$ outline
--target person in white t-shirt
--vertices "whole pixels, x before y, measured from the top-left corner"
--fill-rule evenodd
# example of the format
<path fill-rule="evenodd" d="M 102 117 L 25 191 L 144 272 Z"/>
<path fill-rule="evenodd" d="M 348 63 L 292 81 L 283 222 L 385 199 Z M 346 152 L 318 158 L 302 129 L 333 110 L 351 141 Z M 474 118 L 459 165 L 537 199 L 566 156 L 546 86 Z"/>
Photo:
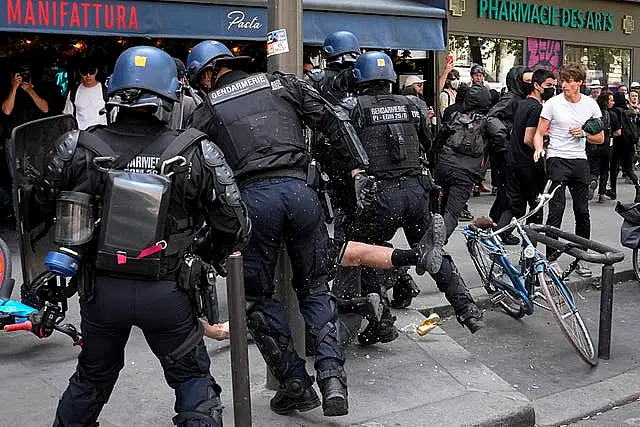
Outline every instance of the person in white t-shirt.
<path fill-rule="evenodd" d="M 584 125 L 589 119 L 602 117 L 601 111 L 595 100 L 580 93 L 580 88 L 586 77 L 585 71 L 577 63 L 569 63 L 564 66 L 561 73 L 563 94 L 551 98 L 543 106 L 533 143 L 534 147 L 534 158 L 536 162 L 544 155 L 543 138 L 548 132 L 549 144 L 546 151 L 546 163 L 547 177 L 552 183 L 552 189 L 559 185 L 563 186 L 549 203 L 549 212 L 546 224 L 560 229 L 566 204 L 564 186 L 568 187 L 572 197 L 575 220 L 575 235 L 590 239 L 590 218 L 588 202 L 590 171 L 585 148 L 587 143 L 601 145 L 604 141 L 604 131 L 591 135 L 583 130 Z M 584 277 L 591 276 L 591 270 L 584 265 L 579 265 L 575 272 Z M 548 247 L 547 257 L 551 262 L 559 257 L 560 253 Z"/>
<path fill-rule="evenodd" d="M 97 67 L 89 63 L 85 63 L 80 67 L 79 72 L 81 78 L 79 86 L 69 91 L 63 113 L 75 115 L 80 130 L 84 130 L 91 126 L 100 124 L 107 125 L 107 120 L 106 114 L 100 114 L 100 111 L 104 109 L 105 105 L 104 95 L 105 91 L 101 82 L 96 79 L 97 71 Z"/>

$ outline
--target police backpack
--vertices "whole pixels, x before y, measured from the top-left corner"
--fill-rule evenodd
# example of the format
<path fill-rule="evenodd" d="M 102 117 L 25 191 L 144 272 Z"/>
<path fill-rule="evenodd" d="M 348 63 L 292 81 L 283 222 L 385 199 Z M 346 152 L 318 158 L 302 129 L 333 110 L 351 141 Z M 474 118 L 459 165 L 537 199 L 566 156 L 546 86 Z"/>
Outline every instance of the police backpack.
<path fill-rule="evenodd" d="M 193 128 L 180 135 L 167 145 L 160 157 L 159 168 L 153 173 L 141 173 L 122 170 L 136 155 L 152 146 L 159 138 L 135 154 L 129 153 L 117 156 L 107 144 L 96 136 L 89 133 L 83 133 L 82 145 L 100 155 L 94 159 L 94 164 L 99 166 L 102 159 L 113 159 L 112 164 L 100 171 L 104 173 L 105 189 L 102 204 L 99 236 L 97 242 L 95 265 L 97 269 L 125 276 L 132 276 L 150 279 L 159 279 L 166 275 L 172 268 L 168 261 L 169 257 L 175 261 L 193 240 L 193 230 L 190 229 L 167 237 L 167 228 L 173 172 L 166 165 L 175 164 L 176 158 L 182 167 L 186 167 L 186 160 L 180 155 L 190 146 L 207 136 Z"/>

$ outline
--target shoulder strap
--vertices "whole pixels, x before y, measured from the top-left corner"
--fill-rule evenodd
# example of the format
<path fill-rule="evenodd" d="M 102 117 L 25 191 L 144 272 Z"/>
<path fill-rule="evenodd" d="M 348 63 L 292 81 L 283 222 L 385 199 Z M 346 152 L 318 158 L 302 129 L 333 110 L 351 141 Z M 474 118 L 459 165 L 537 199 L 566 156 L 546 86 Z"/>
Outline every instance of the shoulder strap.
<path fill-rule="evenodd" d="M 106 157 L 117 157 L 117 155 L 112 148 L 101 139 L 97 136 L 91 133 L 86 131 L 81 131 L 79 139 L 77 143 L 84 147 L 96 154 L 97 156 Z"/>
<path fill-rule="evenodd" d="M 189 128 L 173 140 L 161 154 L 159 164 L 162 165 L 164 161 L 172 158 L 182 153 L 193 144 L 207 137 L 206 134 L 194 128 Z"/>

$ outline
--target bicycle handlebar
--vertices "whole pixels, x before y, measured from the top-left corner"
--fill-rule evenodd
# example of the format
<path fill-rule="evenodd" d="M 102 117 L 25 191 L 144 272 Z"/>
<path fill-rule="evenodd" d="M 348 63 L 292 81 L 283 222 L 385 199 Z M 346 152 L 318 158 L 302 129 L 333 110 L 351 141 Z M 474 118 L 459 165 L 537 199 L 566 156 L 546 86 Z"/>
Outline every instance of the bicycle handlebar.
<path fill-rule="evenodd" d="M 493 235 L 499 235 L 517 226 L 517 224 L 524 224 L 528 218 L 534 215 L 542 209 L 554 196 L 557 190 L 563 186 L 561 185 L 556 186 L 549 194 L 549 190 L 553 182 L 548 181 L 544 189 L 542 194 L 538 195 L 538 203 L 536 207 L 528 212 L 528 213 L 519 219 L 513 218 L 511 222 L 507 225 L 496 231 L 491 233 Z"/>

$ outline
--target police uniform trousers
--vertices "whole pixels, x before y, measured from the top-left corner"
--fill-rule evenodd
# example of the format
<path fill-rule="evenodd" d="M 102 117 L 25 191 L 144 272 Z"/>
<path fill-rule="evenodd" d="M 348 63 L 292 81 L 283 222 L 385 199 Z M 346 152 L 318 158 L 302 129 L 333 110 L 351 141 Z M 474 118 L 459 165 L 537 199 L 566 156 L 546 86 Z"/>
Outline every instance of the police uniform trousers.
<path fill-rule="evenodd" d="M 341 369 L 344 364 L 342 351 L 337 341 L 335 298 L 328 292 L 328 233 L 324 223 L 321 205 L 316 192 L 306 185 L 305 181 L 295 178 L 265 178 L 241 185 L 242 197 L 246 204 L 252 223 L 252 231 L 250 239 L 243 251 L 246 296 L 248 304 L 247 317 L 248 327 L 269 368 L 280 383 L 290 378 L 306 378 L 305 361 L 294 351 L 286 314 L 282 304 L 274 299 L 274 274 L 282 242 L 285 246 L 292 266 L 292 286 L 297 295 L 300 311 L 307 327 L 315 341 L 316 351 L 315 370 L 321 373 Z"/>
<path fill-rule="evenodd" d="M 430 195 L 421 184 L 418 177 L 402 177 L 391 179 L 379 180 L 375 204 L 361 212 L 351 233 L 351 240 L 360 241 L 372 244 L 382 244 L 392 239 L 399 228 L 403 229 L 408 242 L 412 247 L 418 244 L 426 231 L 427 227 L 431 226 L 432 218 L 429 208 Z M 432 276 L 439 290 L 443 293 L 454 309 L 457 315 L 465 313 L 473 300 L 450 255 L 443 254 L 442 266 L 439 271 Z M 386 277 L 383 270 L 376 270 L 368 268 L 362 268 L 362 293 L 384 293 L 384 281 Z"/>
<path fill-rule="evenodd" d="M 84 346 L 80 354 L 76 371 L 70 379 L 69 384 L 58 405 L 55 426 L 74 427 L 88 426 L 95 423 L 104 405 L 109 398 L 120 372 L 124 365 L 125 347 L 133 325 L 139 327 L 152 351 L 161 362 L 166 381 L 175 391 L 175 409 L 177 413 L 191 411 L 202 404 L 212 400 L 219 405 L 219 388 L 210 373 L 210 360 L 202 339 L 190 352 L 172 364 L 164 358 L 178 348 L 197 327 L 191 303 L 187 294 L 178 288 L 175 281 L 146 281 L 116 278 L 97 275 L 93 300 L 81 303 L 81 326 L 84 342 Z M 194 421 L 179 425 L 192 427 L 210 425 Z"/>

